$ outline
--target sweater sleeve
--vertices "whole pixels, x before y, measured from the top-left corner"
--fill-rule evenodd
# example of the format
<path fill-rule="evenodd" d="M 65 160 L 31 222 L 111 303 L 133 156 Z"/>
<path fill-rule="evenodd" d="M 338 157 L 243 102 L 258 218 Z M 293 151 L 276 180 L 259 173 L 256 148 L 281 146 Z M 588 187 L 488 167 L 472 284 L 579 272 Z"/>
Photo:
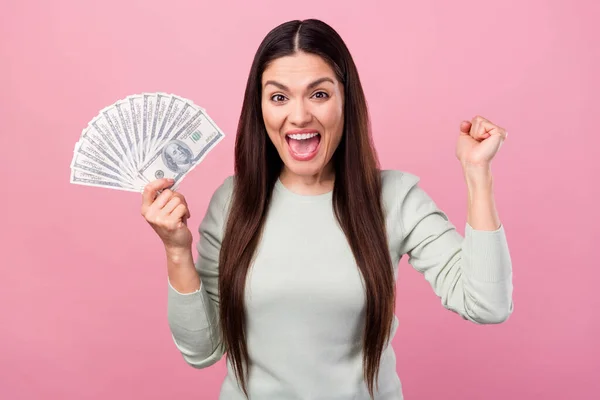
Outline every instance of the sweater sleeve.
<path fill-rule="evenodd" d="M 396 204 L 400 221 L 401 238 L 398 249 L 400 256 L 407 254 L 409 264 L 422 274 L 429 283 L 444 307 L 458 314 L 463 318 L 478 324 L 491 324 L 504 322 L 513 311 L 512 264 L 503 224 L 495 231 L 474 230 L 467 222 L 464 237 L 459 234 L 447 216 L 418 184 L 419 178 L 411 174 L 404 173 L 396 181 Z"/>
<path fill-rule="evenodd" d="M 232 177 L 228 177 L 224 182 L 214 193 L 210 201 L 205 215 L 199 226 L 200 237 L 197 246 L 197 259 L 194 266 L 200 277 L 200 287 L 196 292 L 188 293 L 179 293 L 168 280 L 168 322 L 175 345 L 187 363 L 196 368 L 204 368 L 214 364 L 220 360 L 225 352 L 221 339 L 221 333 L 219 322 L 218 263 L 226 213 L 228 208 L 232 186 Z"/>

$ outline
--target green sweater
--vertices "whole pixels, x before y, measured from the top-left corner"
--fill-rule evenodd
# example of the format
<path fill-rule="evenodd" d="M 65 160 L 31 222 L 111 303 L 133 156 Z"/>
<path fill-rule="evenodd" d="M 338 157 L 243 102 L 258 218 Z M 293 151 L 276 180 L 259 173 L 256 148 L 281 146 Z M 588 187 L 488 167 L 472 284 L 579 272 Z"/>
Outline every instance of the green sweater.
<path fill-rule="evenodd" d="M 332 206 L 332 192 L 313 196 L 295 194 L 277 181 L 261 241 L 248 276 L 245 297 L 248 345 L 250 360 L 249 385 L 250 400 L 370 399 L 362 373 L 362 330 L 364 325 L 365 295 L 361 276 L 346 238 L 336 221 Z M 474 230 L 467 222 L 464 238 L 419 185 L 419 177 L 405 172 L 382 170 L 382 195 L 390 253 L 396 279 L 399 260 L 406 253 L 409 262 L 428 281 L 444 307 L 477 324 L 494 324 L 506 320 L 513 310 L 511 260 L 503 226 L 495 231 Z M 168 320 L 174 342 L 186 362 L 197 368 L 208 367 L 223 358 L 223 348 L 219 343 L 221 335 L 218 320 L 218 261 L 225 220 L 232 193 L 233 177 L 229 177 L 214 193 L 199 229 L 200 237 L 196 267 L 202 283 L 198 292 L 181 294 L 168 284 Z M 389 342 L 382 355 L 376 400 L 402 400 L 402 387 L 396 371 L 396 360 L 393 348 Z M 231 365 L 227 360 L 227 375 L 222 385 L 219 399 L 236 400 L 246 398 L 237 385 Z M 399 323 L 396 316 L 392 326 L 392 339 Z"/>

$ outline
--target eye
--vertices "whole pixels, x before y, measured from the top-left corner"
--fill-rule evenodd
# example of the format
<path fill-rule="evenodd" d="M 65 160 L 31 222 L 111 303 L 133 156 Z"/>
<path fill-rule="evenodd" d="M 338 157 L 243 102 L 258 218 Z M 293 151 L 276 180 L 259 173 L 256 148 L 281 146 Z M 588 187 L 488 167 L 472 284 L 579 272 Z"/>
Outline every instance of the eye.
<path fill-rule="evenodd" d="M 328 94 L 326 92 L 322 91 L 319 91 L 312 95 L 319 99 L 323 99 L 328 97 Z"/>
<path fill-rule="evenodd" d="M 272 96 L 271 97 L 271 101 L 277 102 L 281 102 L 285 100 L 286 99 L 284 95 L 280 94 L 276 94 Z"/>

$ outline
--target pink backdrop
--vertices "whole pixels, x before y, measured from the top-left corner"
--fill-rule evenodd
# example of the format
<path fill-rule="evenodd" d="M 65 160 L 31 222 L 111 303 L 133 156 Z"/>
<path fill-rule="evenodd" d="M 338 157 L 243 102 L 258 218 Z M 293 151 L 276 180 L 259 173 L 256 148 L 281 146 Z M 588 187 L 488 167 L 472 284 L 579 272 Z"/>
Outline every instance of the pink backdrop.
<path fill-rule="evenodd" d="M 147 91 L 166 91 L 188 98 L 205 107 L 227 136 L 181 186 L 191 206 L 194 234 L 213 191 L 233 169 L 234 134 L 251 59 L 262 37 L 274 26 L 288 19 L 318 17 L 334 25 L 348 44 L 359 68 L 372 115 L 375 141 L 384 168 L 402 169 L 422 176 L 422 184 L 464 234 L 466 191 L 453 150 L 460 120 L 481 114 L 511 132 L 494 165 L 498 209 L 507 233 L 514 264 L 515 312 L 505 325 L 475 326 L 444 310 L 424 279 L 402 260 L 397 313 L 402 323 L 393 342 L 398 356 L 398 369 L 407 399 L 598 399 L 600 363 L 598 293 L 600 262 L 591 247 L 598 242 L 599 149 L 598 129 L 599 53 L 598 2 L 588 1 L 401 1 L 375 6 L 375 2 L 311 1 L 281 5 L 280 1 L 229 2 L 223 1 L 3 1 L 0 13 L 0 115 L 2 190 L 2 223 L 0 293 L 0 399 L 216 399 L 225 371 L 224 360 L 206 370 L 189 368 L 173 346 L 166 320 L 166 270 L 161 243 L 139 214 L 140 195 L 69 184 L 69 168 L 73 147 L 83 127 L 102 108 L 127 95 Z"/>

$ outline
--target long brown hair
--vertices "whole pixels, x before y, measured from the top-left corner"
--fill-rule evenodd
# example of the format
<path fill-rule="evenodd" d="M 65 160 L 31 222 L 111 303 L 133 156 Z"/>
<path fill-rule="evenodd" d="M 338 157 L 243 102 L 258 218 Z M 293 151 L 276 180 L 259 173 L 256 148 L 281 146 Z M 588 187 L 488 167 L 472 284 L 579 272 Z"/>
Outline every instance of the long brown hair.
<path fill-rule="evenodd" d="M 220 254 L 219 270 L 220 320 L 227 357 L 234 367 L 236 377 L 247 397 L 247 383 L 248 355 L 244 306 L 244 292 L 247 274 L 260 239 L 270 202 L 272 191 L 283 166 L 281 159 L 268 137 L 262 117 L 261 100 L 261 75 L 271 61 L 301 51 L 321 56 L 333 69 L 344 90 L 344 129 L 341 141 L 332 158 L 335 175 L 332 205 L 337 219 L 346 236 L 366 286 L 366 315 L 363 344 L 363 373 L 372 398 L 382 352 L 389 337 L 394 314 L 395 296 L 395 284 L 386 236 L 384 217 L 381 201 L 381 180 L 377 157 L 372 145 L 366 101 L 355 64 L 346 45 L 335 30 L 320 20 L 291 21 L 281 24 L 268 33 L 258 48 L 249 73 L 235 144 L 235 183 Z"/>

